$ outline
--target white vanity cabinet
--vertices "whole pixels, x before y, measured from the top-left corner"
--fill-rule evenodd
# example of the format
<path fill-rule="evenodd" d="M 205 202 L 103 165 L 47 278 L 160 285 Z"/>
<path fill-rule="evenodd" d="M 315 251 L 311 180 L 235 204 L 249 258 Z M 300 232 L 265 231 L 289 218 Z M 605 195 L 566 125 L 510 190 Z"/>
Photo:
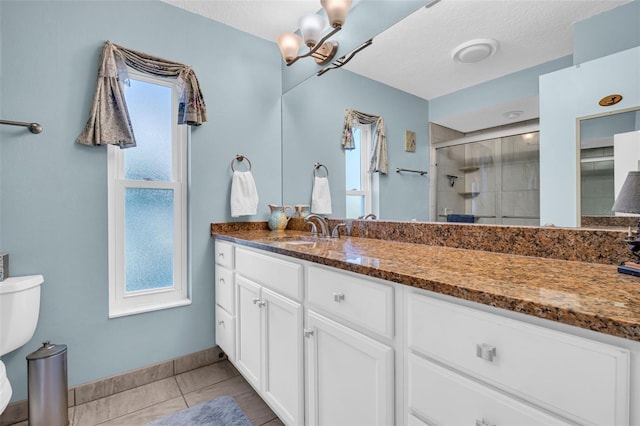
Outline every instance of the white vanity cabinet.
<path fill-rule="evenodd" d="M 301 300 L 302 266 L 297 264 L 240 247 L 236 247 L 235 257 L 236 265 L 236 297 L 237 345 L 235 365 L 238 369 L 286 424 L 295 425 L 304 423 L 303 355 L 303 310 Z"/>
<path fill-rule="evenodd" d="M 429 423 L 445 424 L 471 420 L 480 425 L 490 424 L 503 425 L 567 424 L 567 420 L 581 424 L 614 425 L 629 425 L 630 354 L 628 350 L 515 320 L 430 297 L 418 291 L 407 290 L 408 402 L 409 412 Z"/>
<path fill-rule="evenodd" d="M 233 257 L 234 251 L 234 246 L 228 243 L 216 240 L 215 245 L 216 258 L 215 275 L 215 299 L 216 297 L 215 315 L 216 327 L 215 325 L 217 343 L 232 362 L 235 360 L 235 336 L 236 332 L 235 327 L 235 284 L 234 261 Z"/>
<path fill-rule="evenodd" d="M 364 279 L 332 269 L 308 266 L 307 311 L 305 328 L 307 369 L 307 420 L 309 425 L 394 425 L 394 348 L 376 338 L 374 333 L 393 339 L 394 309 L 394 287 Z"/>

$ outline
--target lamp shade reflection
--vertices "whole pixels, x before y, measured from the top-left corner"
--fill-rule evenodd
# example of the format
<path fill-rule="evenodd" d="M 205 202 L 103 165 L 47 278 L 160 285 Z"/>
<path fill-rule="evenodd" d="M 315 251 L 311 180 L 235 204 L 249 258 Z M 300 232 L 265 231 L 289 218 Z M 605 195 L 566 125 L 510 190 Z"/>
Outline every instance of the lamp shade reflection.
<path fill-rule="evenodd" d="M 630 171 L 627 176 L 611 210 L 617 212 L 640 214 L 640 171 Z"/>

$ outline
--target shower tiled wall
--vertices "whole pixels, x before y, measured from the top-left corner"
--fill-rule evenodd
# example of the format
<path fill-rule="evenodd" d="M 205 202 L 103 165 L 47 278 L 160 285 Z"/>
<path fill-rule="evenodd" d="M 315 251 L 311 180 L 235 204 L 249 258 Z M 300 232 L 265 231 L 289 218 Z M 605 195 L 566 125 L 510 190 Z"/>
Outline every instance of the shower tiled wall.
<path fill-rule="evenodd" d="M 437 150 L 438 175 L 437 180 L 437 205 L 438 221 L 446 221 L 445 212 L 471 214 L 476 215 L 476 223 L 486 224 L 539 225 L 539 143 L 538 132 L 518 135 L 451 146 Z M 450 179 L 445 175 L 456 175 L 454 186 L 450 186 Z"/>

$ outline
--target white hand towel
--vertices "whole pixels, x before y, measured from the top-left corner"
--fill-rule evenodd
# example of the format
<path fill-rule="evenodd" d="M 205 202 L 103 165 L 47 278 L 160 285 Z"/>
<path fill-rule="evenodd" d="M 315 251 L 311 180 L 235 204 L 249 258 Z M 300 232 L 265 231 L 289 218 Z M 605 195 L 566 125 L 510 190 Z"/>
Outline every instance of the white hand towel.
<path fill-rule="evenodd" d="M 238 171 L 234 171 L 232 180 L 230 201 L 231 211 L 231 216 L 236 217 L 244 215 L 255 215 L 257 212 L 257 207 L 259 199 L 254 179 L 250 171 L 246 171 L 242 172 Z"/>
<path fill-rule="evenodd" d="M 314 183 L 312 193 L 312 197 L 311 212 L 317 214 L 332 214 L 331 202 L 331 198 L 328 178 L 315 176 L 314 179 Z"/>

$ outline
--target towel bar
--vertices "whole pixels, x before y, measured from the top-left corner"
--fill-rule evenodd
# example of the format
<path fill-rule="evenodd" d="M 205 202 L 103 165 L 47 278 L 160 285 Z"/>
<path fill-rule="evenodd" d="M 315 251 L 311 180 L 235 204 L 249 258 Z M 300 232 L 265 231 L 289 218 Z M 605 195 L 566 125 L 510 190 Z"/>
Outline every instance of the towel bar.
<path fill-rule="evenodd" d="M 328 176 L 328 168 L 324 165 L 320 163 L 316 162 L 314 165 L 314 176 L 317 176 L 317 170 L 320 168 L 324 168 L 324 169 L 326 173 L 327 178 Z"/>
<path fill-rule="evenodd" d="M 237 154 L 233 160 L 231 162 L 231 170 L 235 172 L 234 166 L 234 162 L 236 161 L 241 162 L 245 160 L 248 162 L 249 166 L 249 171 L 251 171 L 252 167 L 252 165 L 250 161 L 245 155 L 241 154 Z"/>

